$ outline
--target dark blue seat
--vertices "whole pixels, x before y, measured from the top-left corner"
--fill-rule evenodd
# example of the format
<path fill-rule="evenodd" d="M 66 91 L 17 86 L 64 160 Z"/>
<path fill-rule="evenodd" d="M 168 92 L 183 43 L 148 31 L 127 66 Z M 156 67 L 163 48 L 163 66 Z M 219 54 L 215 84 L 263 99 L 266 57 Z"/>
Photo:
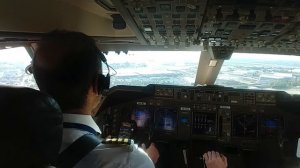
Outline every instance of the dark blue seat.
<path fill-rule="evenodd" d="M 40 167 L 47 166 L 57 158 L 62 140 L 62 113 L 57 103 L 50 97 L 38 91 L 28 88 L 18 88 L 14 87 L 0 86 L 0 152 L 2 156 L 0 156 L 0 167 Z"/>

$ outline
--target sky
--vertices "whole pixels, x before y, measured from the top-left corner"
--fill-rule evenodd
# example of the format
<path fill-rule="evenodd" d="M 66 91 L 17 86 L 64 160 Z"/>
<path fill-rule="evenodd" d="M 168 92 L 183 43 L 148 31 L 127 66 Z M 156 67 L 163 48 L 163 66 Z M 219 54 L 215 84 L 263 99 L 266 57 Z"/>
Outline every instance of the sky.
<path fill-rule="evenodd" d="M 28 53 L 24 47 L 20 47 L 16 48 L 6 49 L 0 50 L 0 62 L 3 63 L 8 63 L 21 64 L 25 64 L 29 65 L 31 61 L 31 58 Z"/>

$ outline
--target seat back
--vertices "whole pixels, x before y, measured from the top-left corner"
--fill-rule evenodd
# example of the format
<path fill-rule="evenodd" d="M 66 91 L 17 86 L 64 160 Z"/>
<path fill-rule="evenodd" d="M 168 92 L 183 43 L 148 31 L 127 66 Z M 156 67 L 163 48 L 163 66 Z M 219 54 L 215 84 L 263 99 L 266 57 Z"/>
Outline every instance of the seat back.
<path fill-rule="evenodd" d="M 62 113 L 57 103 L 50 97 L 38 91 L 27 88 L 19 88 L 3 86 L 0 86 L 0 130 L 1 128 L 0 137 L 0 152 L 2 156 L 0 158 L 0 167 L 42 167 L 57 159 L 62 140 Z"/>

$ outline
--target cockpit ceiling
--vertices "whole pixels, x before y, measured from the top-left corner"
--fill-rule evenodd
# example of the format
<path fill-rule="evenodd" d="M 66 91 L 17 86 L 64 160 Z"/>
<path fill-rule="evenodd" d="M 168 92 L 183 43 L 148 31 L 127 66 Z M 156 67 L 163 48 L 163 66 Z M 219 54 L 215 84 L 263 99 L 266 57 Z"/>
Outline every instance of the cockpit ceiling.
<path fill-rule="evenodd" d="M 79 31 L 83 32 L 95 38 L 101 49 L 106 51 L 113 50 L 121 51 L 134 50 L 206 50 L 211 46 L 223 46 L 234 47 L 236 52 L 265 53 L 295 55 L 300 55 L 300 0 L 294 0 L 184 0 L 110 0 L 114 5 L 117 11 L 110 11 L 102 7 L 94 0 L 29 0 L 25 1 L 17 0 L 1 0 L 0 4 L 0 31 L 5 32 L 19 32 L 42 33 L 54 29 L 65 29 Z M 126 22 L 127 28 L 122 30 L 117 30 L 112 27 L 113 21 L 111 14 L 120 13 Z M 0 42 L 7 40 L 0 37 Z"/>
<path fill-rule="evenodd" d="M 91 36 L 112 37 L 134 37 L 134 34 L 129 27 L 123 30 L 116 30 L 112 28 L 112 23 L 111 12 L 107 11 L 101 7 L 93 0 L 1 0 L 0 5 L 0 31 L 5 32 L 19 32 L 40 33 L 47 32 L 54 29 L 63 29 L 83 32 Z"/>

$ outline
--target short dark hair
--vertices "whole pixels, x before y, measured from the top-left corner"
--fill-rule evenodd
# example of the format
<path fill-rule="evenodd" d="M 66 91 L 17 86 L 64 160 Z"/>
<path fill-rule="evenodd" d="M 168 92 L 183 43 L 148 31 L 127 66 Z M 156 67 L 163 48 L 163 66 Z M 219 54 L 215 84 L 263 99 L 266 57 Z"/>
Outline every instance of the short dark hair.
<path fill-rule="evenodd" d="M 82 108 L 86 101 L 88 90 L 92 84 L 96 84 L 98 75 L 100 68 L 100 64 L 99 51 L 93 38 L 79 32 L 74 32 L 62 30 L 55 30 L 44 35 L 39 42 L 33 61 L 33 73 L 37 84 L 40 90 L 52 96 L 58 103 L 63 111 Z"/>

